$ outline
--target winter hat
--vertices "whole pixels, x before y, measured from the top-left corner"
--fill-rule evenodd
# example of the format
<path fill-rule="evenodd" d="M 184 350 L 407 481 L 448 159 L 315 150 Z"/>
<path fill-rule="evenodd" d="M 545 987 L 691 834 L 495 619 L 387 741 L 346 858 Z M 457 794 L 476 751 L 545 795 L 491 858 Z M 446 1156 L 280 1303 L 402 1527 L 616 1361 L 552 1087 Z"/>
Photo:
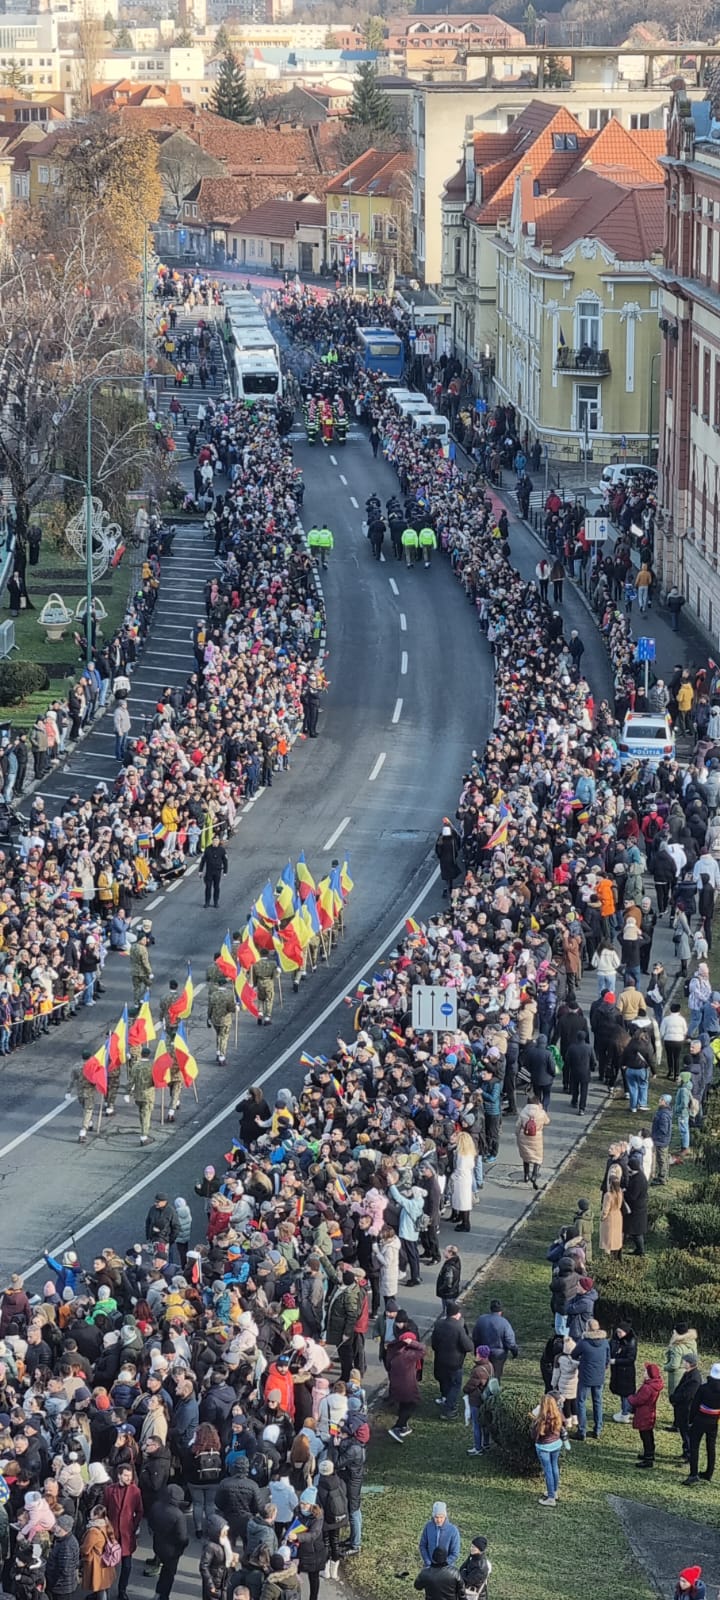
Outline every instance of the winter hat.
<path fill-rule="evenodd" d="M 97 1394 L 95 1397 L 95 1405 L 97 1410 L 105 1411 L 110 1409 L 110 1400 L 108 1394 Z"/>
<path fill-rule="evenodd" d="M 679 1575 L 680 1579 L 686 1581 L 688 1584 L 693 1585 L 698 1582 L 702 1574 L 702 1566 L 693 1566 L 682 1570 Z"/>
<path fill-rule="evenodd" d="M 432 1516 L 443 1515 L 447 1515 L 447 1506 L 445 1502 L 437 1501 L 433 1503 L 432 1510 Z"/>
<path fill-rule="evenodd" d="M 319 1465 L 319 1474 L 328 1476 L 332 1474 L 334 1470 L 334 1463 L 330 1460 L 322 1460 Z"/>
<path fill-rule="evenodd" d="M 720 1379 L 720 1363 L 714 1363 L 711 1367 L 709 1376 L 714 1379 Z"/>
<path fill-rule="evenodd" d="M 487 1547 L 488 1541 L 485 1536 L 476 1536 L 471 1542 L 471 1549 L 484 1553 Z"/>
<path fill-rule="evenodd" d="M 671 1096 L 665 1094 L 660 1097 L 659 1102 L 660 1105 L 671 1105 Z"/>
<path fill-rule="evenodd" d="M 446 1565 L 448 1561 L 448 1555 L 447 1550 L 440 1546 L 436 1546 L 431 1555 L 431 1566 L 438 1567 Z"/>
<path fill-rule="evenodd" d="M 110 1297 L 110 1290 L 107 1285 L 101 1284 L 98 1289 L 98 1294 L 97 1296 L 98 1302 L 108 1300 Z"/>
<path fill-rule="evenodd" d="M 90 1390 L 84 1385 L 80 1385 L 75 1391 L 74 1399 L 76 1403 L 88 1402 L 90 1400 L 91 1396 Z"/>
<path fill-rule="evenodd" d="M 579 1279 L 579 1287 L 585 1292 L 594 1287 L 594 1281 L 592 1277 L 584 1276 Z"/>
<path fill-rule="evenodd" d="M 695 1369 L 699 1363 L 697 1354 L 692 1351 L 687 1351 L 682 1358 L 682 1363 L 687 1366 Z"/>
<path fill-rule="evenodd" d="M 478 1346 L 475 1352 L 476 1358 L 483 1359 L 487 1359 L 490 1355 L 490 1347 L 484 1344 Z"/>
<path fill-rule="evenodd" d="M 317 1491 L 311 1487 L 307 1487 L 302 1492 L 300 1500 L 300 1505 L 315 1506 L 317 1499 Z"/>
<path fill-rule="evenodd" d="M 590 1208 L 590 1203 L 588 1199 L 584 1198 L 580 1198 L 577 1202 L 577 1211 L 580 1213 L 586 1213 Z"/>
<path fill-rule="evenodd" d="M 55 1526 L 55 1532 L 59 1531 L 63 1534 L 68 1534 L 72 1533 L 73 1527 L 73 1519 L 67 1515 L 62 1515 L 56 1519 Z"/>

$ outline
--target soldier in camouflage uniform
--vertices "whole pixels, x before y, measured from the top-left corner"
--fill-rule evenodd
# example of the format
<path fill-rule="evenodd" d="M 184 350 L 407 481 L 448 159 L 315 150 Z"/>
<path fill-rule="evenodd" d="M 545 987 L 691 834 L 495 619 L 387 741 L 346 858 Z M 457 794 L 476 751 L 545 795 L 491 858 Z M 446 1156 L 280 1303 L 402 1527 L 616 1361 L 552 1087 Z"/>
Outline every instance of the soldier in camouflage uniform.
<path fill-rule="evenodd" d="M 137 1107 L 140 1124 L 140 1145 L 146 1145 L 149 1139 L 149 1132 L 155 1099 L 155 1090 L 152 1077 L 152 1058 L 150 1046 L 132 1047 L 129 1054 L 128 1065 L 130 1091 Z"/>
<path fill-rule="evenodd" d="M 253 980 L 253 985 L 256 989 L 258 997 L 260 1013 L 257 1025 L 270 1024 L 275 994 L 275 978 L 278 969 L 275 960 L 268 955 L 262 955 L 252 968 Z"/>
<path fill-rule="evenodd" d="M 133 1000 L 136 1007 L 141 1003 L 146 992 L 152 983 L 153 977 L 148 950 L 149 935 L 141 932 L 131 949 L 130 954 L 129 967 L 133 985 Z"/>
<path fill-rule="evenodd" d="M 108 1087 L 104 1107 L 104 1114 L 112 1117 L 115 1113 L 115 1105 L 120 1085 L 122 1066 L 120 1062 L 116 1065 L 109 1065 L 107 1077 Z"/>
<path fill-rule="evenodd" d="M 161 999 L 159 1008 L 160 1018 L 165 1029 L 167 1040 L 171 1044 L 174 1039 L 178 1024 L 172 1021 L 170 1015 L 170 1007 L 178 999 L 178 980 L 170 980 L 168 985 L 169 993 Z"/>
<path fill-rule="evenodd" d="M 68 1093 L 76 1096 L 82 1111 L 81 1127 L 78 1136 L 79 1142 L 85 1142 L 89 1131 L 93 1125 L 96 1108 L 102 1098 L 84 1076 L 81 1063 L 72 1069 Z"/>
<path fill-rule="evenodd" d="M 218 950 L 212 963 L 206 970 L 207 997 L 208 1017 L 207 1015 L 208 1026 L 211 1026 L 210 1011 L 210 1007 L 213 989 L 217 985 L 226 981 L 216 963 L 217 959 L 221 955 Z"/>
<path fill-rule="evenodd" d="M 218 974 L 220 981 L 212 987 L 209 1002 L 209 1019 L 216 1032 L 216 1058 L 219 1064 L 225 1065 L 227 1048 L 232 1021 L 236 1010 L 236 1003 L 233 989 L 229 982 L 222 974 Z"/>

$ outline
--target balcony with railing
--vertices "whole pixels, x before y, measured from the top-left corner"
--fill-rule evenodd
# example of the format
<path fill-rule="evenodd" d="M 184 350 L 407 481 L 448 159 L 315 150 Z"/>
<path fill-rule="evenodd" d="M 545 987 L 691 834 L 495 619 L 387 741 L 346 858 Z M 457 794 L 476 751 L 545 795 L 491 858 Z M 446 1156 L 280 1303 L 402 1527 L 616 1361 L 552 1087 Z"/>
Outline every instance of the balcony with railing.
<path fill-rule="evenodd" d="M 603 377 L 611 374 L 609 350 L 599 350 L 586 344 L 577 349 L 573 349 L 567 346 L 559 346 L 556 353 L 555 371 L 569 373 L 578 376 Z"/>

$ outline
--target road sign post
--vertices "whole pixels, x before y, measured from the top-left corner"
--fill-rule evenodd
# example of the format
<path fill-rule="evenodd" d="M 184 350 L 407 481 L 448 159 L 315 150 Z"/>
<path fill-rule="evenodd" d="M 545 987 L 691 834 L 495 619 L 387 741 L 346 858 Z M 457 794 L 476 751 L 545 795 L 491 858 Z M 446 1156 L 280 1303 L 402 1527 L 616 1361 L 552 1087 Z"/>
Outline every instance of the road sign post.
<path fill-rule="evenodd" d="M 646 637 L 642 637 L 637 640 L 635 652 L 635 658 L 638 663 L 644 663 L 645 694 L 647 699 L 649 688 L 649 663 L 656 660 L 656 643 L 654 639 Z"/>
<path fill-rule="evenodd" d="M 608 518 L 601 516 L 585 517 L 584 527 L 586 540 L 591 543 L 604 544 L 609 536 L 610 532 L 610 523 Z"/>
<path fill-rule="evenodd" d="M 437 1047 L 437 1033 L 454 1031 L 457 1026 L 457 995 L 454 989 L 439 985 L 415 985 L 412 989 L 412 1027 L 418 1032 L 432 1031 L 434 1047 Z"/>

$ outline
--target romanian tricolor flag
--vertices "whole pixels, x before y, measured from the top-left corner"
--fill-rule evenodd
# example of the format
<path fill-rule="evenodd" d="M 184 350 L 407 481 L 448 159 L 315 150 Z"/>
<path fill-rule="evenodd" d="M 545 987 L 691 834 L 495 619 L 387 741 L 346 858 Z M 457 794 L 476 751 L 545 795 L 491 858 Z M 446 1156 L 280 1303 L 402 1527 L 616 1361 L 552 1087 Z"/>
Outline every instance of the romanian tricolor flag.
<path fill-rule="evenodd" d="M 341 886 L 340 867 L 334 867 L 331 872 L 330 877 L 330 885 L 333 898 L 334 912 L 336 918 L 340 916 L 344 905 L 344 899 Z"/>
<path fill-rule="evenodd" d="M 236 960 L 239 967 L 247 971 L 254 965 L 258 958 L 258 950 L 248 926 L 246 927 L 238 943 L 236 951 Z"/>
<path fill-rule="evenodd" d="M 278 920 L 274 898 L 270 881 L 268 880 L 253 907 L 253 912 L 256 917 L 272 924 Z"/>
<path fill-rule="evenodd" d="M 174 1044 L 174 1052 L 177 1065 L 186 1087 L 190 1087 L 198 1075 L 198 1065 L 190 1049 L 182 1022 L 175 1035 Z"/>
<path fill-rule="evenodd" d="M 494 848 L 503 846 L 507 843 L 508 827 L 507 817 L 505 818 L 494 831 L 484 847 L 485 851 Z"/>
<path fill-rule="evenodd" d="M 415 919 L 411 917 L 407 917 L 405 920 L 405 927 L 408 934 L 415 936 L 421 936 L 422 931 L 419 925 Z"/>
<path fill-rule="evenodd" d="M 349 874 L 349 858 L 345 856 L 340 871 L 340 882 L 344 898 L 347 898 L 354 888 L 354 883 Z"/>
<path fill-rule="evenodd" d="M 293 917 L 288 925 L 295 935 L 303 953 L 313 938 L 313 933 L 301 912 L 297 912 Z"/>
<path fill-rule="evenodd" d="M 115 1028 L 109 1035 L 108 1045 L 109 1067 L 115 1068 L 125 1064 L 127 1057 L 128 1027 L 128 1010 L 126 1005 Z"/>
<path fill-rule="evenodd" d="M 194 989 L 190 964 L 188 963 L 187 979 L 182 991 L 170 1004 L 168 1008 L 169 1019 L 174 1027 L 178 1022 L 190 1018 L 192 1010 L 194 995 Z"/>
<path fill-rule="evenodd" d="M 360 998 L 372 987 L 368 980 L 361 980 L 357 986 L 356 991 L 356 996 Z"/>
<path fill-rule="evenodd" d="M 316 886 L 312 874 L 307 866 L 303 852 L 301 852 L 296 866 L 296 877 L 298 886 L 298 890 L 301 900 L 306 900 L 310 894 L 314 894 Z"/>
<path fill-rule="evenodd" d="M 149 992 L 142 1003 L 137 1017 L 134 1022 L 131 1031 L 133 1043 L 144 1045 L 151 1043 L 156 1037 L 156 1032 L 151 1013 L 149 1001 Z"/>
<path fill-rule="evenodd" d="M 170 1081 L 170 1073 L 173 1063 L 173 1058 L 168 1046 L 164 1030 L 162 1030 L 158 1038 L 152 1069 L 152 1079 L 154 1087 L 161 1089 L 167 1087 Z"/>
<path fill-rule="evenodd" d="M 106 1043 L 100 1049 L 84 1062 L 82 1069 L 82 1075 L 102 1096 L 106 1096 L 108 1083 L 107 1070 L 108 1049 Z"/>
<path fill-rule="evenodd" d="M 304 1212 L 305 1204 L 305 1198 L 303 1194 L 300 1194 L 297 1198 L 295 1204 L 295 1220 L 299 1223 L 301 1220 Z"/>
<path fill-rule="evenodd" d="M 247 979 L 240 973 L 235 984 L 236 993 L 241 1007 L 255 1017 L 259 1017 L 259 1009 L 256 991 Z"/>
<path fill-rule="evenodd" d="M 406 1042 L 406 1041 L 403 1035 L 399 1030 L 392 1028 L 388 1030 L 388 1038 L 394 1043 L 399 1046 L 403 1046 Z"/>
<path fill-rule="evenodd" d="M 314 1067 L 316 1063 L 316 1058 L 312 1056 L 307 1052 L 303 1051 L 300 1056 L 300 1064 L 308 1068 Z"/>
<path fill-rule="evenodd" d="M 339 1175 L 335 1177 L 333 1186 L 335 1197 L 339 1203 L 347 1203 L 349 1196 L 349 1192 L 342 1178 Z"/>
<path fill-rule="evenodd" d="M 222 945 L 220 954 L 215 959 L 215 964 L 222 975 L 234 982 L 237 972 L 237 967 L 236 962 L 232 954 L 230 936 L 229 930 Z"/>
<path fill-rule="evenodd" d="M 303 964 L 303 952 L 298 939 L 289 926 L 279 934 L 274 936 L 273 941 L 274 950 L 281 972 L 296 972 Z"/>
<path fill-rule="evenodd" d="M 313 936 L 318 936 L 321 930 L 318 914 L 316 897 L 314 892 L 310 891 L 307 896 L 302 905 L 301 916 L 310 929 Z"/>
<path fill-rule="evenodd" d="M 268 926 L 263 922 L 255 920 L 250 924 L 251 937 L 258 950 L 268 954 L 274 954 L 274 949 L 273 934 Z"/>
<path fill-rule="evenodd" d="M 275 914 L 278 921 L 292 916 L 295 904 L 294 888 L 281 881 L 276 885 L 275 898 Z"/>
<path fill-rule="evenodd" d="M 322 930 L 326 931 L 333 927 L 335 916 L 334 898 L 329 878 L 325 877 L 318 886 L 317 905 L 318 919 Z"/>
<path fill-rule="evenodd" d="M 166 838 L 169 830 L 160 822 L 153 828 L 153 838 L 156 840 L 162 840 Z"/>

